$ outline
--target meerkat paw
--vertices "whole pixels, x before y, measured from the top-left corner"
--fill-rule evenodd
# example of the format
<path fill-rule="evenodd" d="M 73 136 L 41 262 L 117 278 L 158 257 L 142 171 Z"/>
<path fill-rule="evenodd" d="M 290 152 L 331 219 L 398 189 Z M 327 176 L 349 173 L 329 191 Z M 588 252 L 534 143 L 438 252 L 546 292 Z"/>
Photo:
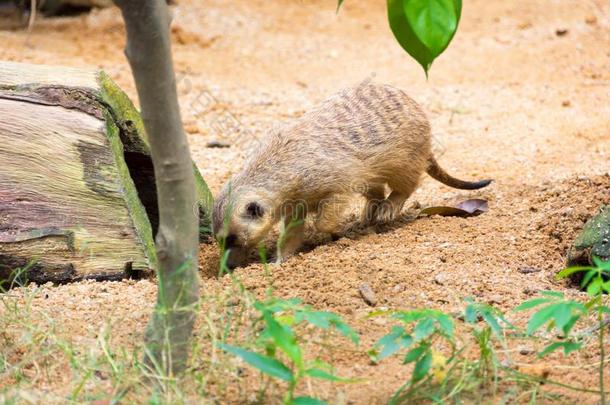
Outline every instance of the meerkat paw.
<path fill-rule="evenodd" d="M 273 263 L 275 266 L 279 265 L 285 262 L 290 258 L 296 254 L 293 253 L 278 253 L 274 262 Z"/>
<path fill-rule="evenodd" d="M 375 223 L 385 223 L 393 221 L 396 217 L 396 211 L 392 205 L 389 201 L 385 201 L 381 204 L 380 204 L 376 212 Z"/>

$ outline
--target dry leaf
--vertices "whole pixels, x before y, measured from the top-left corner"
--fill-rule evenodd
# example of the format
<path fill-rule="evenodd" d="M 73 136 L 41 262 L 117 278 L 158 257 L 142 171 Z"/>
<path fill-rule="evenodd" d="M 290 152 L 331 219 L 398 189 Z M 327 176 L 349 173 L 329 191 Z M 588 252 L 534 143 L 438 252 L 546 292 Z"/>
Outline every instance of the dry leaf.
<path fill-rule="evenodd" d="M 488 204 L 486 200 L 478 199 L 472 199 L 466 200 L 454 207 L 446 206 L 438 206 L 425 208 L 419 212 L 419 216 L 424 215 L 457 216 L 461 217 L 474 216 L 488 211 Z"/>

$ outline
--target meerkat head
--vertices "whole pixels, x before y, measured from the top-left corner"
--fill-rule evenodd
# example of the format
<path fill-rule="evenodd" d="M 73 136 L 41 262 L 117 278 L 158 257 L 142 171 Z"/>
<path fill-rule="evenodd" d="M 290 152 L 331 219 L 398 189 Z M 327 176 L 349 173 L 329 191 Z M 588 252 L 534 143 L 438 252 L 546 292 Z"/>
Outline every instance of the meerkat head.
<path fill-rule="evenodd" d="M 265 237 L 273 225 L 277 222 L 274 205 L 267 192 L 253 188 L 232 188 L 228 184 L 215 201 L 213 213 L 213 229 L 215 237 L 229 252 L 227 267 L 233 268 L 244 264 L 251 250 L 257 246 Z"/>

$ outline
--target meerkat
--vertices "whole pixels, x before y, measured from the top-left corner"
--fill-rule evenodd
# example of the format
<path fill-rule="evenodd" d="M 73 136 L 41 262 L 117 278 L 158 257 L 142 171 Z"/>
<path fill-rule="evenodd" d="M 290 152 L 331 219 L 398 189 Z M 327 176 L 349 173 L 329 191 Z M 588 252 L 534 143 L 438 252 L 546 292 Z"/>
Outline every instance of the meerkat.
<path fill-rule="evenodd" d="M 472 190 L 487 186 L 492 180 L 470 182 L 457 179 L 446 173 L 439 165 L 432 154 L 430 124 L 421 107 L 403 91 L 392 86 L 364 83 L 359 86 L 341 91 L 291 123 L 274 129 L 268 133 L 242 170 L 227 183 L 216 200 L 213 211 L 213 228 L 216 238 L 223 241 L 229 252 L 227 264 L 232 268 L 243 264 L 249 252 L 261 242 L 279 221 L 285 232 L 278 244 L 277 262 L 281 262 L 296 252 L 302 243 L 304 220 L 307 215 L 314 214 L 316 231 L 334 234 L 338 231 L 345 211 L 355 193 L 366 198 L 362 221 L 367 224 L 389 221 L 399 215 L 406 200 L 417 188 L 424 172 L 450 187 Z M 386 185 L 391 191 L 386 196 Z"/>

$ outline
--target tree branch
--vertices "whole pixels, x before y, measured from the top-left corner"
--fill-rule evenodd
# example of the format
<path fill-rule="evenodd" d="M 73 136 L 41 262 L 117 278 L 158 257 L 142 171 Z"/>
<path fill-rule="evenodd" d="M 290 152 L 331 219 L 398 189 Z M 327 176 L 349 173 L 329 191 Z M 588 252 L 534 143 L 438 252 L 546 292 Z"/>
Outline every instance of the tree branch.
<path fill-rule="evenodd" d="M 146 333 L 146 348 L 145 363 L 154 368 L 156 373 L 174 375 L 185 368 L 198 299 L 198 212 L 193 171 L 188 144 L 182 125 L 179 108 L 172 60 L 169 27 L 171 21 L 165 0 L 114 0 L 116 5 L 120 8 L 126 25 L 127 41 L 125 52 L 132 69 L 139 97 L 143 119 L 151 149 L 157 186 L 160 221 L 156 242 L 159 266 L 158 271 L 158 294 L 156 308 L 151 317 Z"/>

